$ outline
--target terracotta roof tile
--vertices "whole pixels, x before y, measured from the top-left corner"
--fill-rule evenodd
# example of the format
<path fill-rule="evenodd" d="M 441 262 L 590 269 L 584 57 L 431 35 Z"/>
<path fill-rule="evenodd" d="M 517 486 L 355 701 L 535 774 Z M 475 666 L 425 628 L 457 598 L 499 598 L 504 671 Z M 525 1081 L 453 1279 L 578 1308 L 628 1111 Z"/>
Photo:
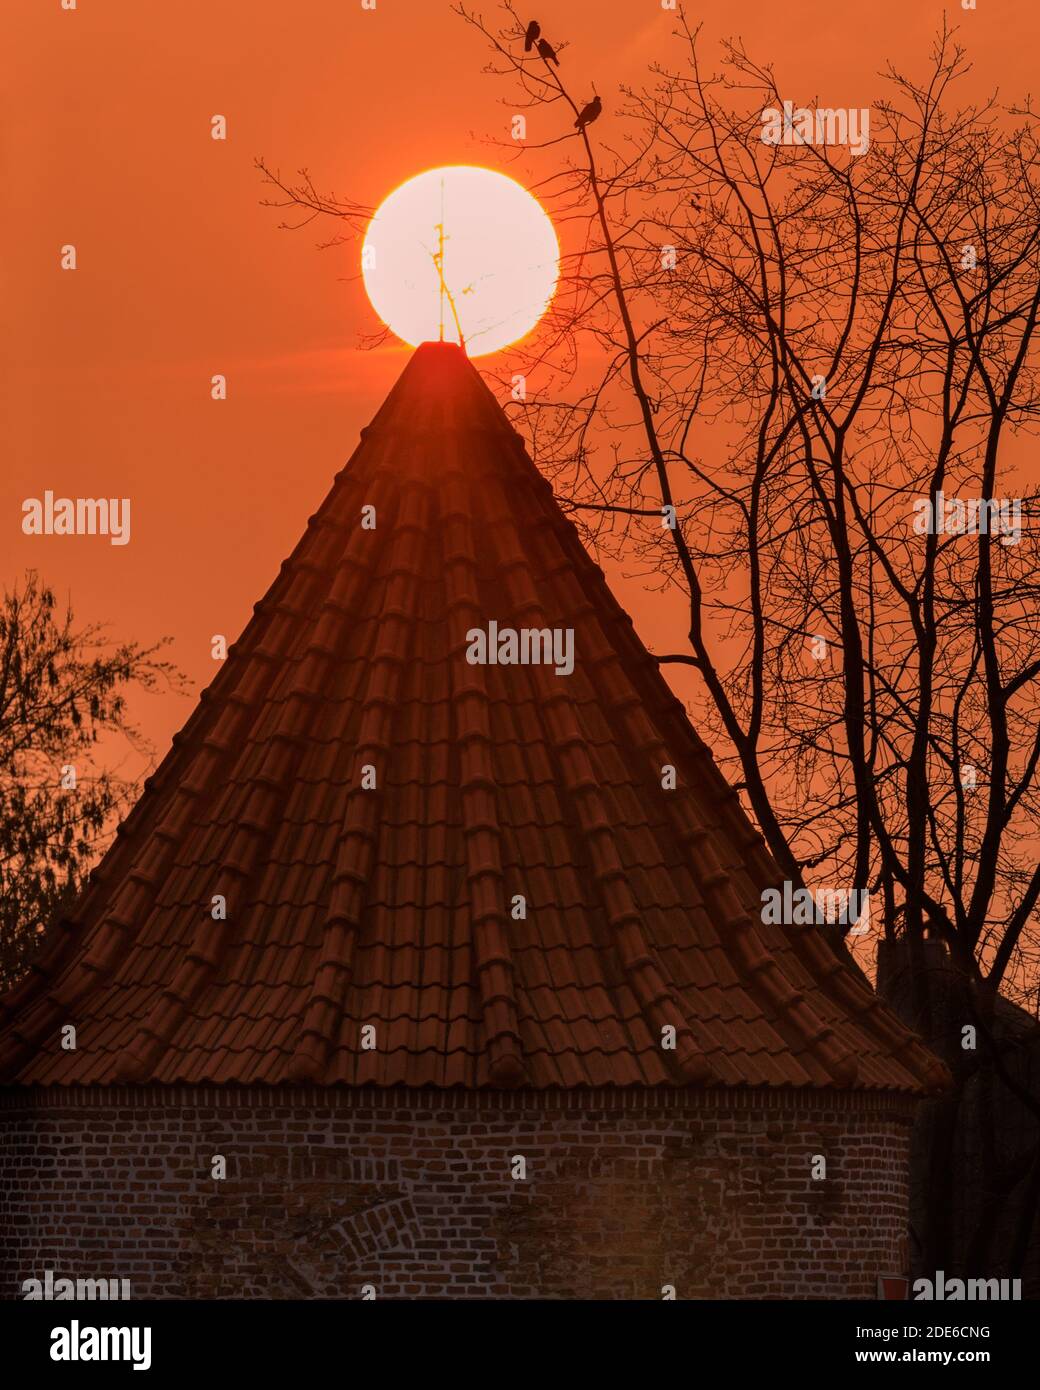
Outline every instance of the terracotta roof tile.
<path fill-rule="evenodd" d="M 677 1084 L 860 1087 L 921 1092 L 943 1084 L 942 1069 L 809 928 L 763 926 L 759 917 L 760 890 L 781 880 L 757 834 L 479 376 L 454 346 L 419 348 L 128 819 L 88 890 L 53 936 L 31 979 L 0 1003 L 0 1072 L 10 1083 L 81 1084 L 132 1081 L 556 1087 Z M 566 677 L 543 665 L 468 665 L 467 632 L 494 620 L 505 626 L 574 629 L 575 669 Z M 60 1024 L 78 1024 L 77 1051 L 60 1049 Z M 677 790 L 661 790 L 662 763 L 678 768 Z M 215 893 L 227 896 L 227 921 L 211 917 Z M 362 765 L 375 767 L 376 789 L 361 787 Z M 376 529 L 361 526 L 363 506 L 376 506 Z M 363 1026 L 375 1026 L 375 1048 L 362 1047 Z M 675 1029 L 675 1049 L 661 1047 L 664 1028 Z"/>

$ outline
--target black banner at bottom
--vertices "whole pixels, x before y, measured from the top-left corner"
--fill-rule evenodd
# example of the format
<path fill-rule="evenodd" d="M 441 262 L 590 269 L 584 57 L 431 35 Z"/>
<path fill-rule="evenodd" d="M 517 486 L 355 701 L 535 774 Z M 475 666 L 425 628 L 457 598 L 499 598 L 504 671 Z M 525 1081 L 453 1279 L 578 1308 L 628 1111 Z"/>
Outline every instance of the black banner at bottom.
<path fill-rule="evenodd" d="M 849 1303 L 663 1301 L 659 1304 L 475 1300 L 399 1302 L 379 1299 L 318 1302 L 29 1302 L 0 1304 L 0 1338 L 9 1385 L 15 1374 L 50 1372 L 49 1386 L 99 1372 L 141 1383 L 193 1379 L 198 1385 L 233 1384 L 231 1377 L 256 1374 L 263 1377 L 332 1371 L 345 1386 L 362 1374 L 451 1378 L 459 1387 L 504 1377 L 514 1386 L 526 1374 L 557 1379 L 560 1372 L 617 1375 L 635 1370 L 653 1376 L 673 1370 L 762 1370 L 793 1375 L 860 1368 L 882 1372 L 893 1365 L 979 1366 L 1006 1371 L 1024 1363 L 1036 1342 L 1030 1303 L 888 1301 Z M 482 1336 L 493 1339 L 482 1347 L 468 1338 Z"/>

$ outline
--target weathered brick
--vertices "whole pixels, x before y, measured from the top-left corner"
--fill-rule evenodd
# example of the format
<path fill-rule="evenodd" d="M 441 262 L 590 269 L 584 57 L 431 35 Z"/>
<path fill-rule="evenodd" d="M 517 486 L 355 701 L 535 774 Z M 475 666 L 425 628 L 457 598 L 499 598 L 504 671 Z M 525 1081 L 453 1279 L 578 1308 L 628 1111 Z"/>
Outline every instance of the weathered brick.
<path fill-rule="evenodd" d="M 642 1091 L 454 1092 L 449 1100 L 411 1091 L 148 1087 L 134 1093 L 126 1088 L 59 1088 L 0 1092 L 0 1296 L 19 1297 L 22 1281 L 51 1269 L 63 1277 L 130 1277 L 134 1297 L 359 1297 L 363 1284 L 374 1284 L 380 1297 L 479 1297 L 660 1298 L 662 1285 L 675 1285 L 678 1298 L 873 1298 L 877 1275 L 906 1268 L 908 1102 L 868 1093 Z M 226 1181 L 210 1178 L 210 1159 L 219 1151 L 229 1160 Z M 811 1154 L 827 1157 L 827 1179 L 811 1180 Z M 509 1176 L 514 1154 L 527 1158 L 527 1181 Z"/>

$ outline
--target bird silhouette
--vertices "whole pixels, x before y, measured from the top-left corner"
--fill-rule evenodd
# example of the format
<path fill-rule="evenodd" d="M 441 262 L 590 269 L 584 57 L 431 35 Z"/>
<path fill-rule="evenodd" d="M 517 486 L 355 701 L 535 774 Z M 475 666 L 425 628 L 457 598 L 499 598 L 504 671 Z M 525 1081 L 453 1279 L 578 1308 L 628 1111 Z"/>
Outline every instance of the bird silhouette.
<path fill-rule="evenodd" d="M 540 34 L 540 23 L 536 20 L 532 20 L 528 25 L 525 34 L 525 51 L 530 51 L 533 47 Z"/>
<path fill-rule="evenodd" d="M 602 107 L 601 100 L 598 93 L 591 102 L 587 103 L 580 113 L 575 123 L 575 128 L 581 130 L 596 120 L 601 113 Z"/>
<path fill-rule="evenodd" d="M 539 39 L 538 44 L 538 53 L 545 61 L 550 61 L 559 66 L 559 61 L 553 48 L 545 39 Z"/>

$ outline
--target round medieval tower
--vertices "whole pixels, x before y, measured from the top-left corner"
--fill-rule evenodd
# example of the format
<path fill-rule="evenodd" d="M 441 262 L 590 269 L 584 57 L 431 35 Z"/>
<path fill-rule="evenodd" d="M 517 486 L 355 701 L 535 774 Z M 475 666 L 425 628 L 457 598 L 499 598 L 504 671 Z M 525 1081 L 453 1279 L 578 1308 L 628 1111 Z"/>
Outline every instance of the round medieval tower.
<path fill-rule="evenodd" d="M 457 346 L 420 347 L 125 824 L 71 916 L 57 926 L 30 977 L 0 1003 L 0 1297 L 19 1297 L 23 1280 L 44 1276 L 128 1278 L 134 1297 L 663 1297 L 874 1297 L 877 1277 L 906 1269 L 908 1126 L 916 1099 L 943 1086 L 944 1069 L 834 954 L 816 926 L 762 922 L 762 890 L 782 886 L 778 869 L 500 409 Z"/>

